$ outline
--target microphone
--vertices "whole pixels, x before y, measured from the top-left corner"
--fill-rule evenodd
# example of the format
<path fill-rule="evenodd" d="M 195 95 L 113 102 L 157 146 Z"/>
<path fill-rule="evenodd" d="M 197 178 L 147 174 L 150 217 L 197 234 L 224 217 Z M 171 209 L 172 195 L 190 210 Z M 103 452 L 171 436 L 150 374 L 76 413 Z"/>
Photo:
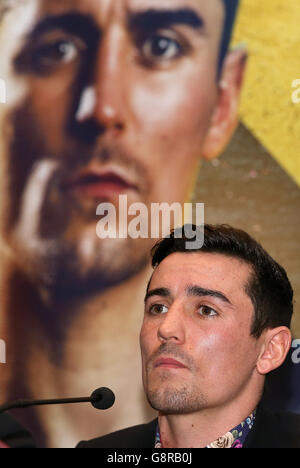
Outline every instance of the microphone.
<path fill-rule="evenodd" d="M 114 405 L 115 401 L 115 397 L 114 393 L 109 389 L 104 387 L 96 390 L 92 393 L 90 397 L 72 398 L 61 399 L 43 400 L 35 400 L 31 401 L 27 400 L 18 400 L 14 402 L 4 404 L 0 406 L 0 414 L 5 412 L 9 410 L 16 409 L 25 408 L 37 406 L 54 405 L 61 404 L 72 404 L 79 403 L 90 402 L 94 408 L 101 410 L 105 410 L 110 408 Z"/>
<path fill-rule="evenodd" d="M 98 389 L 93 392 L 90 398 L 91 403 L 94 408 L 101 410 L 105 410 L 110 408 L 114 405 L 115 401 L 115 397 L 114 393 L 109 389 L 104 387 Z"/>

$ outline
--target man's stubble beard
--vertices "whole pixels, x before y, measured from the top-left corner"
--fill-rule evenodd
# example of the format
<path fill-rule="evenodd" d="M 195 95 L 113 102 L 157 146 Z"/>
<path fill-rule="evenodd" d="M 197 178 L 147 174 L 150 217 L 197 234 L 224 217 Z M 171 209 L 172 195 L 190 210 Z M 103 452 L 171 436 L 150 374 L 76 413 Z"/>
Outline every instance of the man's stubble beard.
<path fill-rule="evenodd" d="M 170 382 L 170 378 L 167 374 L 161 378 L 162 384 L 161 388 L 151 389 L 151 387 L 145 390 L 148 401 L 152 408 L 161 413 L 166 414 L 190 414 L 204 409 L 207 405 L 207 397 L 202 393 L 193 385 L 182 385 L 175 384 L 171 387 Z M 169 385 L 165 383 L 169 381 Z"/>

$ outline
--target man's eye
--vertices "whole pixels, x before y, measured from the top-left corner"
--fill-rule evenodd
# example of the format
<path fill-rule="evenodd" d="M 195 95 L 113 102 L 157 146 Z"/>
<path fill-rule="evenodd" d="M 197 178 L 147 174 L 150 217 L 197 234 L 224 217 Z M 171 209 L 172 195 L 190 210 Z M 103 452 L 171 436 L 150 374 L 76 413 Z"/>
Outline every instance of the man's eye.
<path fill-rule="evenodd" d="M 165 306 L 161 304 L 153 304 L 149 309 L 149 313 L 153 315 L 157 315 L 166 314 L 168 312 L 168 308 Z"/>
<path fill-rule="evenodd" d="M 211 317 L 219 315 L 218 314 L 215 310 L 208 306 L 206 306 L 202 305 L 198 310 L 201 316 L 207 317 Z"/>
<path fill-rule="evenodd" d="M 146 60 L 151 61 L 161 62 L 167 60 L 171 60 L 176 58 L 182 55 L 183 49 L 179 42 L 172 38 L 162 35 L 154 35 L 148 39 L 143 43 L 142 50 L 143 55 Z"/>

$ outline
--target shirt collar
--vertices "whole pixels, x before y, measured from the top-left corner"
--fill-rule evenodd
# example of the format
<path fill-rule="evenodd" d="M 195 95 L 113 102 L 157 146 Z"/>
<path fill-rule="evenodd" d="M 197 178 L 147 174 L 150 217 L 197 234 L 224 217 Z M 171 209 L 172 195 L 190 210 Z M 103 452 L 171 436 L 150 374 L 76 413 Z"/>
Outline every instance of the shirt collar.
<path fill-rule="evenodd" d="M 243 448 L 243 447 L 248 436 L 253 427 L 256 416 L 256 410 L 249 415 L 246 419 L 233 429 L 204 448 Z M 155 441 L 155 449 L 164 448 L 161 441 L 159 423 L 157 426 Z"/>

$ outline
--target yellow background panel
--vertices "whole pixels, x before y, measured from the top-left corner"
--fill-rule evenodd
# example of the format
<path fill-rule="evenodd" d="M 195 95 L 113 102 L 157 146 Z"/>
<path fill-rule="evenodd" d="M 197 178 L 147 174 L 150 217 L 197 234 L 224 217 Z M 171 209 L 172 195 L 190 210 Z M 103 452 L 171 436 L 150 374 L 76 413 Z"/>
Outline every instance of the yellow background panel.
<path fill-rule="evenodd" d="M 244 42 L 249 52 L 249 59 L 245 85 L 242 97 L 241 116 L 243 122 L 294 179 L 300 186 L 300 104 L 292 103 L 292 94 L 295 90 L 292 86 L 292 82 L 300 77 L 300 0 L 242 0 L 234 37 L 234 44 Z"/>

